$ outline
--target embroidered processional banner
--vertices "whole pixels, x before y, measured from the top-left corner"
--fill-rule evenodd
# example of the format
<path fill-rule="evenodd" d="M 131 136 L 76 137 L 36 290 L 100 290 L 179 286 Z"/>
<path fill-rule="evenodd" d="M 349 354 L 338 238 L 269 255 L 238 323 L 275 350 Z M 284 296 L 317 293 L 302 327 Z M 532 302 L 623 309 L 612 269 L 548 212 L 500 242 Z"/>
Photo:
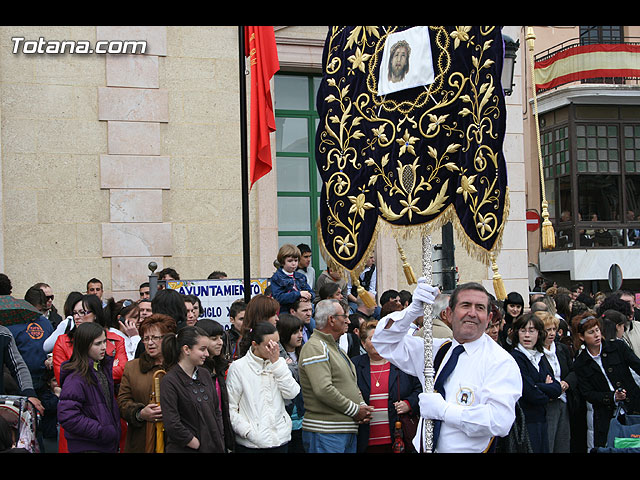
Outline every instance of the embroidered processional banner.
<path fill-rule="evenodd" d="M 490 254 L 500 246 L 504 223 L 508 215 L 508 194 L 506 164 L 502 150 L 506 124 L 505 102 L 500 79 L 503 61 L 503 44 L 500 27 L 394 26 L 342 27 L 329 27 L 323 55 L 323 75 L 317 98 L 317 108 L 320 118 L 316 136 L 316 162 L 323 182 L 318 229 L 323 256 L 350 271 L 360 270 L 369 253 L 373 250 L 378 229 L 384 226 L 427 234 L 449 221 L 453 223 L 467 251 L 489 264 Z"/>

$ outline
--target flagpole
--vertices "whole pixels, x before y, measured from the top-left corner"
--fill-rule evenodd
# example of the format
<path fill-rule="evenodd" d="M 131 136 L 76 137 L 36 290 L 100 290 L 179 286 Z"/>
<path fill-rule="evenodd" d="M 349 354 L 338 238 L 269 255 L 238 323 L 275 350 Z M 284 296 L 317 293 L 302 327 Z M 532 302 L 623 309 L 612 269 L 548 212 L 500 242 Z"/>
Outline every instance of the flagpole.
<path fill-rule="evenodd" d="M 251 289 L 250 266 L 249 203 L 248 167 L 247 140 L 247 122 L 246 89 L 246 76 L 245 71 L 246 67 L 245 48 L 245 26 L 238 26 L 238 33 L 239 56 L 240 126 L 241 164 L 242 206 L 243 260 L 244 299 L 247 304 L 251 298 Z"/>
<path fill-rule="evenodd" d="M 433 361 L 433 328 L 432 305 L 424 304 L 423 330 L 424 350 L 424 385 L 426 393 L 432 393 L 435 375 Z M 428 284 L 432 285 L 432 240 L 430 234 L 424 234 L 422 241 L 422 245 L 423 275 L 426 279 Z M 429 419 L 424 419 L 424 426 L 423 437 L 425 453 L 433 453 L 433 421 Z"/>

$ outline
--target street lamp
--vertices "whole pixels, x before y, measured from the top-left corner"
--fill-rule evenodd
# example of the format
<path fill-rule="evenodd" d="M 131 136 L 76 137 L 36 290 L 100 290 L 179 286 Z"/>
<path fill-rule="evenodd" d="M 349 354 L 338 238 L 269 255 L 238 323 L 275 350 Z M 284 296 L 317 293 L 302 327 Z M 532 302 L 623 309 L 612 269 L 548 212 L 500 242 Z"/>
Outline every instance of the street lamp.
<path fill-rule="evenodd" d="M 504 45 L 504 60 L 501 80 L 505 96 L 510 96 L 513 91 L 513 87 L 514 67 L 519 46 L 519 40 L 514 41 L 509 35 L 502 34 Z"/>

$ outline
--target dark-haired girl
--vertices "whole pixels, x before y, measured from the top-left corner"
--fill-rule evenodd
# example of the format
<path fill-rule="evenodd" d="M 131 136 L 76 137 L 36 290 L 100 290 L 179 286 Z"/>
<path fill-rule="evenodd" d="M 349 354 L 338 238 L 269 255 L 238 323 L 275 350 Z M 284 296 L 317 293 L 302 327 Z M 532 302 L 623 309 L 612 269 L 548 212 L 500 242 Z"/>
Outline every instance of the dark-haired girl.
<path fill-rule="evenodd" d="M 196 324 L 197 327 L 202 328 L 207 334 L 209 338 L 209 356 L 205 361 L 204 366 L 211 374 L 216 390 L 218 396 L 219 408 L 222 414 L 225 444 L 228 451 L 234 451 L 234 434 L 231 425 L 229 410 L 229 401 L 228 392 L 226 384 L 226 378 L 228 367 L 231 362 L 227 357 L 223 349 L 224 345 L 225 331 L 223 326 L 218 322 L 212 319 L 202 318 Z"/>
<path fill-rule="evenodd" d="M 511 341 L 511 331 L 513 328 L 513 324 L 518 317 L 522 316 L 524 309 L 524 298 L 517 292 L 510 292 L 507 296 L 503 303 L 504 319 L 504 324 L 500 336 L 500 344 L 504 346 L 507 351 L 510 351 L 514 347 Z"/>
<path fill-rule="evenodd" d="M 294 378 L 299 385 L 300 382 L 299 378 L 298 361 L 302 345 L 304 321 L 296 316 L 288 313 L 284 313 L 279 316 L 277 327 L 279 338 L 279 343 L 280 357 L 284 358 Z M 289 453 L 305 453 L 302 442 L 302 422 L 304 414 L 304 404 L 301 391 L 294 399 L 285 401 L 286 409 L 292 419 L 292 437 L 288 449 Z"/>
<path fill-rule="evenodd" d="M 190 452 L 207 453 L 225 453 L 224 431 L 218 396 L 210 372 L 203 367 L 205 361 L 209 356 L 209 337 L 205 331 L 195 326 L 185 326 L 175 335 L 170 333 L 164 337 L 162 343 L 162 353 L 167 371 L 161 381 L 161 395 L 162 415 L 165 431 L 166 453 L 186 453 Z"/>
<path fill-rule="evenodd" d="M 118 452 L 121 432 L 120 427 L 120 415 L 114 392 L 113 370 L 112 366 L 114 358 L 107 354 L 107 338 L 105 328 L 96 322 L 86 322 L 74 329 L 74 348 L 70 360 L 62 364 L 60 372 L 61 378 L 61 391 L 58 406 L 58 421 L 64 430 L 68 451 L 72 453 L 85 452 L 93 452 L 114 453 Z"/>
<path fill-rule="evenodd" d="M 58 337 L 53 349 L 53 370 L 57 382 L 61 386 L 60 368 L 63 363 L 70 359 L 75 348 L 75 336 L 78 327 L 85 323 L 95 323 L 106 330 L 106 355 L 113 358 L 112 364 L 112 378 L 117 390 L 122 378 L 125 365 L 128 360 L 124 342 L 120 336 L 107 330 L 107 317 L 103 309 L 102 303 L 98 296 L 93 295 L 83 295 L 81 299 L 77 301 L 72 310 L 73 322 L 69 325 L 70 329 L 64 334 Z M 58 452 L 63 453 L 67 452 L 66 438 L 62 433 L 61 429 Z M 122 428 L 126 427 L 123 421 Z"/>
<path fill-rule="evenodd" d="M 277 323 L 280 309 L 280 305 L 277 300 L 267 295 L 260 294 L 251 298 L 246 307 L 242 325 L 241 336 L 238 345 L 238 356 L 240 357 L 245 355 L 251 346 L 251 341 L 246 334 L 254 328 L 258 323 L 267 322 L 275 326 Z"/>

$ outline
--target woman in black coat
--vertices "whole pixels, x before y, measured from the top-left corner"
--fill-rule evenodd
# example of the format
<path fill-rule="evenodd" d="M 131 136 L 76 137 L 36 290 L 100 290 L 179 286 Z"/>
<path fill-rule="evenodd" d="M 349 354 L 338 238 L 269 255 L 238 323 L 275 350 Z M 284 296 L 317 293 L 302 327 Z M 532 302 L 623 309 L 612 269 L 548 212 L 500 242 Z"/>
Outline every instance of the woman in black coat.
<path fill-rule="evenodd" d="M 356 368 L 357 382 L 365 402 L 376 407 L 370 423 L 360 424 L 357 439 L 357 453 L 368 452 L 379 452 L 390 453 L 394 438 L 395 424 L 399 419 L 399 414 L 407 413 L 413 416 L 416 426 L 419 419 L 419 410 L 418 395 L 423 391 L 418 378 L 407 374 L 399 369 L 379 355 L 371 343 L 371 338 L 376 327 L 377 321 L 367 321 L 361 328 L 360 337 L 367 353 L 351 358 Z M 384 398 L 388 394 L 385 410 L 382 406 L 376 406 L 376 398 Z M 411 438 L 404 437 L 405 451 L 412 451 Z"/>
<path fill-rule="evenodd" d="M 633 379 L 629 368 L 640 374 L 640 360 L 624 342 L 619 340 L 604 340 L 601 331 L 601 321 L 591 310 L 573 318 L 572 325 L 575 340 L 580 351 L 575 359 L 574 368 L 578 378 L 579 389 L 584 397 L 593 407 L 594 447 L 606 447 L 609 426 L 617 405 L 621 404 L 626 414 L 640 414 L 640 389 Z"/>

